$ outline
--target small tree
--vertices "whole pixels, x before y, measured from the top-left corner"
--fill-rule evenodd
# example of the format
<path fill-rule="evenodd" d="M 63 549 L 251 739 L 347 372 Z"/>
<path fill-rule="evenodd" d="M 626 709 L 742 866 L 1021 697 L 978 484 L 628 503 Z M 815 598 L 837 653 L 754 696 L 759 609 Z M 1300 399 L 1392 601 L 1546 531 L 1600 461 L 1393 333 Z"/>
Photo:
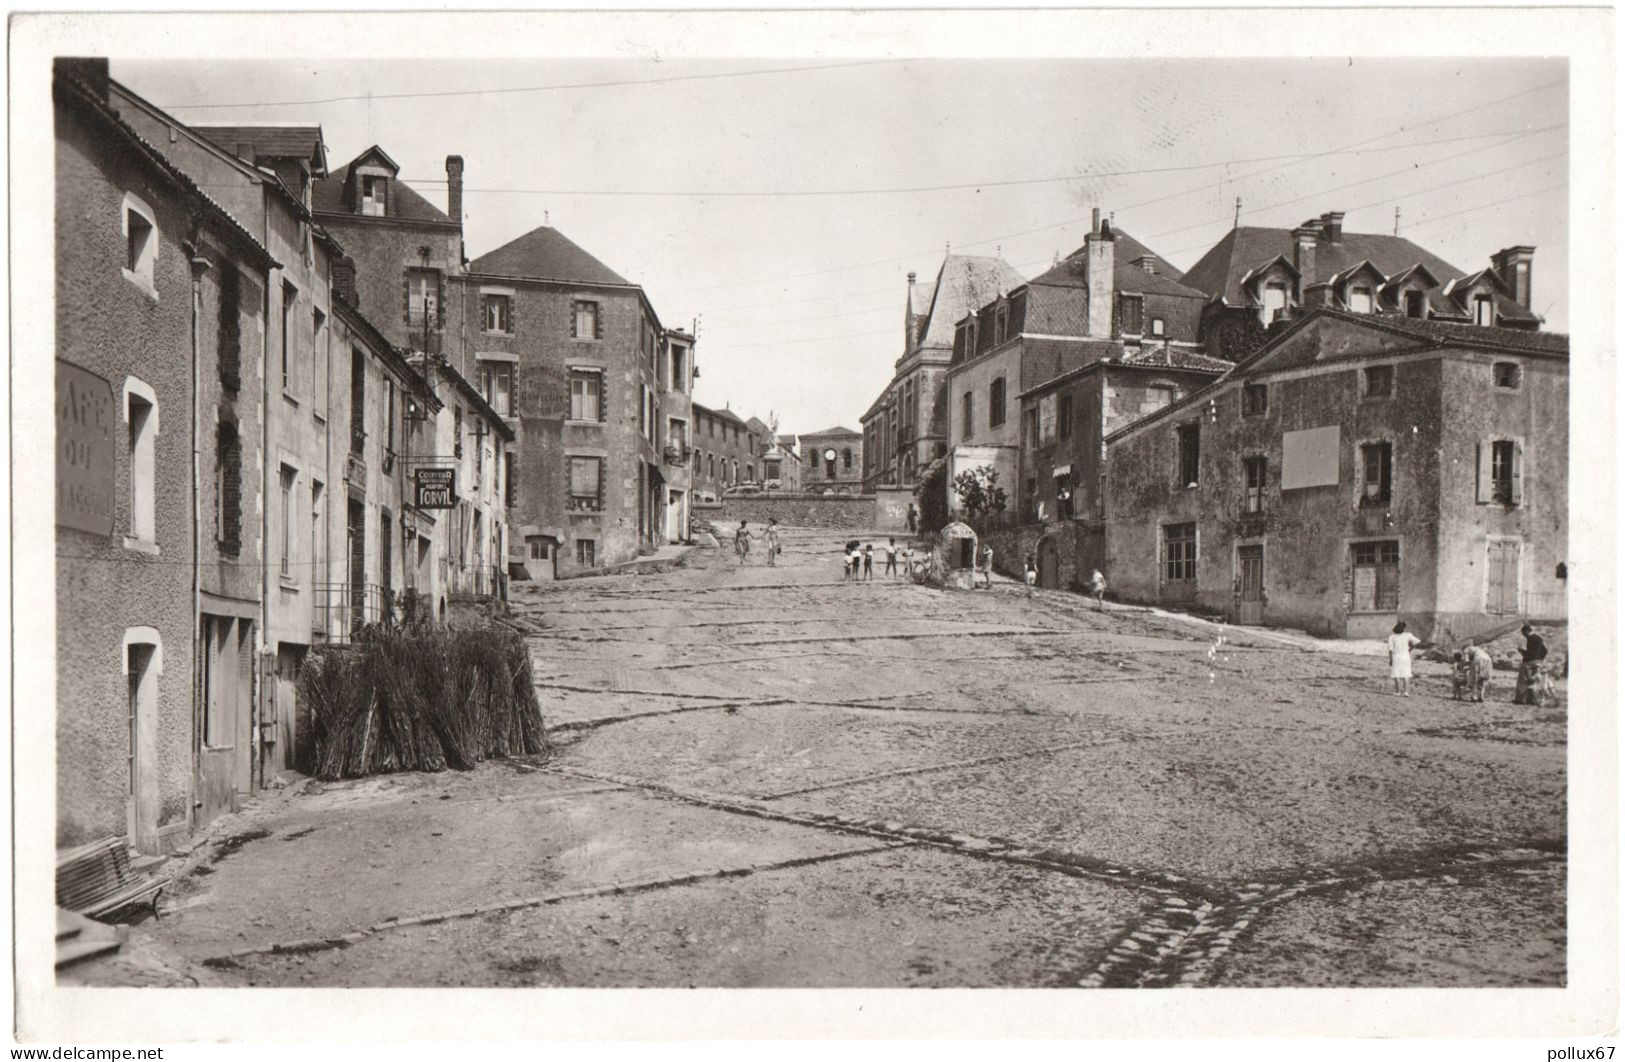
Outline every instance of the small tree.
<path fill-rule="evenodd" d="M 939 457 L 924 469 L 919 478 L 914 493 L 919 514 L 918 526 L 921 533 L 933 534 L 946 526 L 949 521 L 947 501 L 947 457 Z"/>
<path fill-rule="evenodd" d="M 954 487 L 961 508 L 969 517 L 976 518 L 987 514 L 1003 512 L 1007 504 L 1007 492 L 997 485 L 998 472 L 990 466 L 982 466 L 962 472 L 954 480 Z"/>

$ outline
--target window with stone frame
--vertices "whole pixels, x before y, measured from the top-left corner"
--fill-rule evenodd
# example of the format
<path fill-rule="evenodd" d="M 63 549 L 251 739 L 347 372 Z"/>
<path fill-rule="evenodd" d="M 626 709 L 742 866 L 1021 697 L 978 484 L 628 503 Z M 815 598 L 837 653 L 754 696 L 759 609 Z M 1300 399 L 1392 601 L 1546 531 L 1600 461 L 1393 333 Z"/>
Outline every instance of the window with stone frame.
<path fill-rule="evenodd" d="M 1005 377 L 1001 375 L 993 380 L 990 386 L 989 409 L 989 422 L 990 428 L 997 428 L 1002 426 L 1006 419 L 1006 382 Z"/>
<path fill-rule="evenodd" d="M 1190 582 L 1196 580 L 1197 568 L 1197 530 L 1194 522 L 1163 525 L 1163 573 L 1165 582 Z"/>
<path fill-rule="evenodd" d="M 1394 392 L 1394 366 L 1390 364 L 1369 366 L 1361 370 L 1361 387 L 1362 397 L 1368 399 L 1382 399 L 1392 397 Z"/>
<path fill-rule="evenodd" d="M 1427 315 L 1428 298 L 1425 292 L 1413 289 L 1409 289 L 1404 292 L 1404 310 L 1407 317 L 1419 319 L 1424 319 Z"/>
<path fill-rule="evenodd" d="M 590 421 L 603 422 L 607 419 L 603 391 L 604 375 L 600 369 L 570 369 L 570 419 L 574 421 Z"/>
<path fill-rule="evenodd" d="M 1361 508 L 1383 508 L 1389 506 L 1392 500 L 1392 444 L 1386 441 L 1362 444 L 1360 450 L 1362 488 L 1359 503 Z"/>
<path fill-rule="evenodd" d="M 587 567 L 595 566 L 596 541 L 591 539 L 575 539 L 576 565 Z"/>
<path fill-rule="evenodd" d="M 513 397 L 515 377 L 515 365 L 511 362 L 479 360 L 479 389 L 482 396 L 498 415 L 505 417 L 511 416 L 513 411 Z"/>
<path fill-rule="evenodd" d="M 482 296 L 483 310 L 483 330 L 488 333 L 512 334 L 512 297 L 506 294 L 487 293 Z"/>
<path fill-rule="evenodd" d="M 603 458 L 595 456 L 573 456 L 568 457 L 569 469 L 569 487 L 568 510 L 578 512 L 600 512 L 603 508 Z"/>
<path fill-rule="evenodd" d="M 1399 543 L 1395 540 L 1354 543 L 1350 545 L 1352 575 L 1351 598 L 1351 610 L 1357 612 L 1389 612 L 1398 610 L 1400 563 Z"/>
<path fill-rule="evenodd" d="M 968 390 L 963 393 L 962 400 L 962 439 L 971 439 L 974 434 L 974 402 L 973 391 Z"/>
<path fill-rule="evenodd" d="M 1187 488 L 1195 487 L 1199 484 L 1200 464 L 1200 424 L 1192 423 L 1178 426 L 1176 430 L 1177 474 L 1177 485 Z"/>
<path fill-rule="evenodd" d="M 596 301 L 576 299 L 572 303 L 571 326 L 570 334 L 572 338 L 585 339 L 601 339 L 603 322 L 600 303 Z"/>
<path fill-rule="evenodd" d="M 1248 514 L 1258 514 L 1264 511 L 1265 489 L 1267 470 L 1267 458 L 1261 454 L 1243 458 L 1245 491 L 1244 498 L 1244 512 Z"/>
<path fill-rule="evenodd" d="M 1268 413 L 1268 385 L 1261 383 L 1243 385 L 1241 397 L 1242 415 L 1246 417 L 1262 416 Z"/>
<path fill-rule="evenodd" d="M 407 270 L 406 282 L 407 292 L 406 323 L 413 328 L 437 328 L 441 324 L 442 290 L 442 278 L 439 270 L 415 268 Z"/>
<path fill-rule="evenodd" d="M 1118 331 L 1120 335 L 1142 335 L 1144 327 L 1144 301 L 1141 295 L 1121 295 L 1118 302 L 1119 324 Z"/>
<path fill-rule="evenodd" d="M 1503 361 L 1494 363 L 1493 370 L 1495 387 L 1506 390 L 1518 390 L 1521 384 L 1521 366 L 1516 362 Z"/>

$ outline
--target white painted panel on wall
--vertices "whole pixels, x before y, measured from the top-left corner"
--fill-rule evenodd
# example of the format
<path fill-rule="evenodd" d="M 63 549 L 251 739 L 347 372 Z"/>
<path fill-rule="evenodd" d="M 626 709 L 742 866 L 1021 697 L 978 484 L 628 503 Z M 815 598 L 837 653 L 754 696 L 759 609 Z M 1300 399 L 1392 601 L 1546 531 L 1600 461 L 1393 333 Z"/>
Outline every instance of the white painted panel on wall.
<path fill-rule="evenodd" d="M 1282 439 L 1282 490 L 1334 485 L 1339 483 L 1340 427 L 1333 425 L 1324 427 L 1284 433 Z"/>

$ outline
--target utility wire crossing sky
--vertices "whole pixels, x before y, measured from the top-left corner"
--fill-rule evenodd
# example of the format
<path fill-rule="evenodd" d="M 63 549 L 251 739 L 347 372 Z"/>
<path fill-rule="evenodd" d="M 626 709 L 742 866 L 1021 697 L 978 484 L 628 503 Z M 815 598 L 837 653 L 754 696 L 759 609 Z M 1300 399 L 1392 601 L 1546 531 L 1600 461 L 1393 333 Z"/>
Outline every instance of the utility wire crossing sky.
<path fill-rule="evenodd" d="M 1330 210 L 1344 211 L 1347 231 L 1399 232 L 1469 272 L 1505 245 L 1535 244 L 1534 307 L 1555 331 L 1567 330 L 1568 80 L 1561 60 L 873 60 L 823 63 L 663 60 L 119 62 L 113 74 L 187 121 L 321 123 L 334 167 L 379 143 L 426 196 L 444 206 L 446 154 L 465 157 L 465 233 L 472 258 L 547 222 L 646 290 L 666 325 L 700 326 L 698 400 L 779 421 L 788 432 L 854 427 L 902 351 L 905 273 L 931 284 L 945 251 L 998 255 L 1029 277 L 1079 247 L 1094 206 L 1183 270 L 1237 223 L 1285 228 Z"/>

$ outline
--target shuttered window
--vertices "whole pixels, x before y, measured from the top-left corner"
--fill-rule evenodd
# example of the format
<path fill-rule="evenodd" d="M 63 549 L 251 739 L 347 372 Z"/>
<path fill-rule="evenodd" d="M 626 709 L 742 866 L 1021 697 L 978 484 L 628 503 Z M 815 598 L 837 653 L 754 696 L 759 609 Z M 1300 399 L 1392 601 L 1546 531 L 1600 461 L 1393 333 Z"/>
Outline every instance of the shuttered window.
<path fill-rule="evenodd" d="M 1394 611 L 1398 610 L 1399 584 L 1399 545 L 1397 541 L 1383 541 L 1355 543 L 1351 545 L 1352 577 L 1352 593 L 1351 608 L 1355 611 Z"/>
<path fill-rule="evenodd" d="M 1511 506 L 1522 505 L 1522 472 L 1523 456 L 1521 444 L 1515 440 L 1491 440 L 1480 443 L 1478 451 L 1478 480 L 1477 501 L 1482 504 L 1496 503 Z"/>
<path fill-rule="evenodd" d="M 582 421 L 597 421 L 602 422 L 606 420 L 606 404 L 603 399 L 603 375 L 601 371 L 592 369 L 572 369 L 570 373 L 570 419 Z"/>
<path fill-rule="evenodd" d="M 602 511 L 602 458 L 574 456 L 569 458 L 570 466 L 570 487 L 569 510 L 574 511 Z"/>

